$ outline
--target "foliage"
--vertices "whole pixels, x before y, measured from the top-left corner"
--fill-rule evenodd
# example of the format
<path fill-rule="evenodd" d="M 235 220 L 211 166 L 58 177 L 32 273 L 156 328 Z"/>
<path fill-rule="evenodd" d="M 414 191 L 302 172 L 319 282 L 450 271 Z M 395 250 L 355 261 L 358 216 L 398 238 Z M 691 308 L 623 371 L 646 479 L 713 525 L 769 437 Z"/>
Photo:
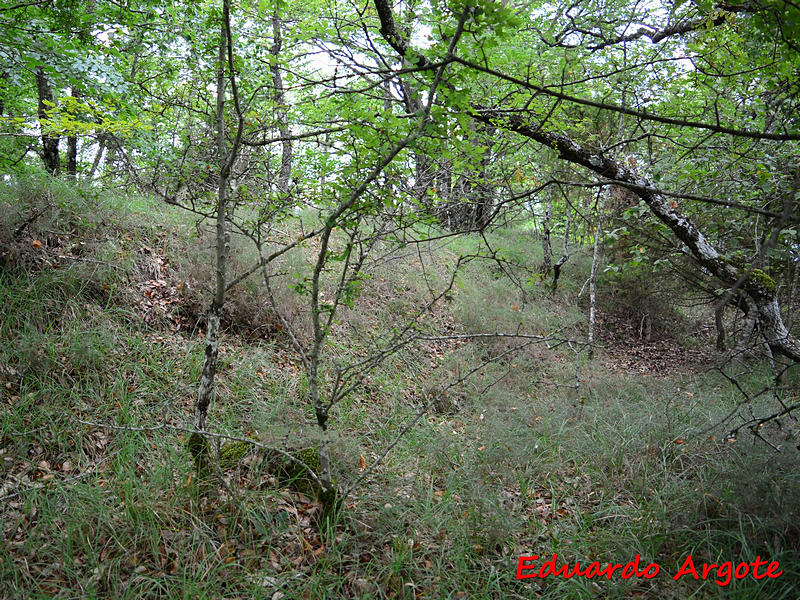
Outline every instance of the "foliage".
<path fill-rule="evenodd" d="M 747 505 L 729 477 L 744 455 L 734 441 L 742 428 L 776 449 L 796 445 L 797 428 L 782 425 L 799 406 L 795 385 L 800 343 L 794 335 L 798 297 L 800 13 L 792 2 L 534 2 L 374 0 L 365 4 L 234 0 L 173 3 L 57 0 L 0 6 L 0 168 L 4 172 L 0 248 L 2 375 L 12 409 L 2 413 L 2 444 L 20 484 L 3 490 L 16 500 L 0 567 L 15 592 L 51 579 L 47 573 L 22 573 L 23 556 L 37 557 L 47 527 L 65 533 L 59 551 L 67 588 L 122 595 L 195 594 L 209 574 L 221 583 L 232 569 L 243 570 L 207 595 L 314 595 L 333 582 L 338 596 L 452 595 L 464 580 L 472 595 L 507 595 L 517 588 L 496 563 L 526 543 L 582 560 L 631 550 L 668 565 L 704 544 L 710 555 L 771 553 L 791 562 L 797 551 L 790 504 L 777 492 L 766 507 Z M 594 326 L 596 267 L 601 260 L 601 340 L 619 343 L 613 312 L 640 323 L 626 349 L 646 354 L 652 332 L 697 348 L 709 341 L 693 332 L 716 328 L 720 380 L 696 373 L 681 380 L 689 401 L 658 384 L 625 377 L 612 347 L 597 362 L 583 340 L 586 277 Z M 348 496 L 360 519 L 371 515 L 362 539 L 325 536 L 313 501 L 298 510 L 297 488 L 321 498 L 324 511 Z M 281 479 L 295 481 L 295 491 L 281 491 L 247 459 L 248 440 L 283 457 L 293 447 L 307 467 L 281 461 Z M 306 583 L 277 580 L 288 566 L 268 550 L 290 536 L 304 541 Z M 555 597 L 643 594 L 632 582 L 565 589 L 558 582 L 532 592 Z M 212 520 L 174 542 L 200 567 L 194 574 L 170 557 L 166 520 L 181 532 L 216 510 Z M 57 513 L 60 495 L 97 518 L 91 529 Z M 742 593 L 788 595 L 789 590 L 755 582 Z M 288 503 L 293 525 L 270 521 L 270 509 Z M 709 594 L 710 585 L 685 582 L 674 595 Z M 236 535 L 252 556 L 267 556 L 243 568 Z M 794 490 L 791 472 L 775 460 L 775 476 Z M 128 544 L 148 567 L 122 563 Z M 424 574 L 435 565 L 458 574 L 436 580 Z M 195 428 L 183 427 L 192 398 L 197 398 Z M 397 531 L 399 510 L 413 518 L 405 535 Z M 267 561 L 273 582 L 251 581 Z M 113 553 L 115 574 L 98 567 Z M 191 461 L 204 485 L 191 486 Z M 220 441 L 215 460 L 206 434 Z M 591 270 L 587 249 L 597 241 Z M 143 499 L 158 489 L 156 506 Z"/>
<path fill-rule="evenodd" d="M 120 259 L 131 295 L 115 312 L 85 288 L 93 271 L 64 268 L 2 273 L 0 436 L 4 461 L 0 587 L 5 595 L 73 596 L 76 591 L 116 597 L 215 595 L 353 597 L 401 596 L 408 583 L 432 596 L 510 597 L 522 588 L 514 578 L 516 557 L 531 550 L 573 561 L 626 561 L 635 552 L 674 572 L 686 555 L 752 560 L 758 555 L 780 561 L 784 574 L 777 581 L 737 581 L 736 594 L 778 599 L 794 592 L 798 580 L 797 475 L 791 454 L 724 438 L 726 430 L 717 424 L 740 400 L 721 375 L 673 365 L 666 378 L 624 368 L 632 343 L 629 339 L 600 349 L 602 360 L 587 365 L 565 348 L 533 347 L 450 391 L 462 398 L 454 412 L 430 412 L 405 435 L 385 462 L 348 501 L 340 529 L 324 539 L 313 525 L 320 510 L 307 494 L 274 482 L 256 461 L 244 460 L 224 476 L 231 489 L 199 493 L 185 434 L 176 430 L 134 431 L 80 423 L 76 420 L 136 428 L 163 414 L 166 423 L 183 421 L 202 358 L 202 340 L 188 328 L 176 334 L 142 323 L 136 283 L 145 277 L 133 260 Z M 286 436 L 300 449 L 309 410 L 302 396 L 302 376 L 292 356 L 269 341 L 225 336 L 215 417 L 221 431 L 275 445 Z M 381 366 L 372 376 L 368 393 L 354 395 L 337 406 L 336 476 L 341 485 L 359 475 L 359 459 L 380 451 L 416 412 L 418 373 L 436 374 L 445 385 L 450 370 L 465 369 L 488 345 L 473 340 L 453 347 L 435 345 Z M 160 225 L 142 221 L 135 211 L 157 209 L 152 201 L 130 199 L 112 207 L 125 228 L 105 229 L 83 257 L 98 260 L 110 247 L 132 258 L 159 234 L 177 254 L 194 228 L 176 208 Z M 420 267 L 410 254 L 366 282 L 358 303 L 390 323 L 395 290 L 411 288 L 403 300 L 410 306 L 426 302 Z M 464 311 L 465 299 L 481 307 L 517 297 L 520 289 L 472 261 L 453 297 L 434 317 L 442 323 L 453 323 L 451 312 Z M 545 286 L 532 286 L 527 304 L 491 313 L 512 323 L 520 317 L 537 327 L 578 320 L 577 312 L 552 300 Z M 549 597 L 626 597 L 638 592 L 637 582 L 614 579 L 589 590 L 579 581 L 550 580 L 549 585 L 522 589 Z M 506 230 L 487 236 L 493 247 L 520 264 L 536 263 L 539 253 L 526 230 Z M 719 597 L 715 582 L 658 577 L 652 593 L 661 597 Z M 370 340 L 349 334 L 362 314 L 344 311 L 331 343 L 358 356 Z M 480 243 L 477 236 L 431 251 L 434 264 L 452 261 L 452 252 L 475 253 Z M 72 236 L 93 235 L 102 211 L 90 203 L 72 221 L 85 225 Z M 738 383 L 757 390 L 772 377 L 766 364 Z M 565 271 L 564 289 L 578 290 L 588 268 Z M 574 361 L 582 364 L 579 395 L 570 396 Z M 740 410 L 768 411 L 772 399 L 762 396 Z M 776 440 L 788 432 L 767 423 Z M 314 452 L 297 455 L 314 468 Z"/>

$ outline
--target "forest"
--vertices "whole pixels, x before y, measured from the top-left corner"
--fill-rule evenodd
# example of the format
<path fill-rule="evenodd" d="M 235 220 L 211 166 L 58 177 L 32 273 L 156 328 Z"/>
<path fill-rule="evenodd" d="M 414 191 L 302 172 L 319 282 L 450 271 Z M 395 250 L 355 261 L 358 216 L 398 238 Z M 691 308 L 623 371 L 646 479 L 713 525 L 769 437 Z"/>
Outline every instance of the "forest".
<path fill-rule="evenodd" d="M 793 0 L 238 0 L 0 0 L 0 598 L 409 598 L 709 598 L 797 600 L 800 592 L 800 6 Z"/>

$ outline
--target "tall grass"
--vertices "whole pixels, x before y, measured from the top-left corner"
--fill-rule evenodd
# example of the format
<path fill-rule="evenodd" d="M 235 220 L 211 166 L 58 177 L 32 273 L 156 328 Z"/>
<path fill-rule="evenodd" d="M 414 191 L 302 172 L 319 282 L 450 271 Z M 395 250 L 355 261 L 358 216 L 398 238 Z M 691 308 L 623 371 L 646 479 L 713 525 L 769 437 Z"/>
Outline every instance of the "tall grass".
<path fill-rule="evenodd" d="M 176 334 L 143 321 L 136 304 L 138 248 L 158 238 L 168 250 L 175 280 L 186 280 L 191 267 L 191 220 L 148 201 L 78 194 L 70 187 L 43 182 L 36 193 L 6 190 L 15 214 L 26 215 L 42 198 L 59 205 L 30 227 L 32 236 L 52 227 L 68 243 L 84 242 L 83 258 L 51 269 L 34 252 L 0 268 L 0 510 L 4 542 L 0 546 L 0 596 L 12 598 L 675 598 L 797 598 L 800 594 L 800 480 L 792 450 L 776 453 L 766 445 L 726 441 L 714 425 L 741 400 L 721 376 L 697 371 L 660 378 L 611 371 L 601 359 L 589 364 L 581 353 L 535 345 L 495 362 L 450 391 L 452 402 L 427 413 L 353 495 L 336 524 L 316 525 L 312 499 L 282 487 L 252 456 L 240 467 L 224 472 L 225 486 L 202 490 L 180 431 L 125 430 L 118 427 L 182 425 L 189 417 L 202 357 L 200 341 L 189 330 Z M 436 319 L 458 331 L 529 331 L 581 339 L 585 322 L 573 299 L 588 272 L 585 256 L 567 264 L 556 296 L 526 269 L 540 258 L 529 232 L 503 231 L 489 238 L 522 288 L 489 261 L 474 260 L 461 272 L 452 301 L 437 309 Z M 340 483 L 358 477 L 362 455 L 369 463 L 418 411 L 424 390 L 446 385 L 478 360 L 500 356 L 509 343 L 477 341 L 396 356 L 368 378 L 367 386 L 336 407 L 334 457 Z M 238 336 L 231 330 L 223 338 L 218 393 L 211 418 L 216 429 L 277 444 L 301 441 L 314 426 L 303 397 L 304 383 L 279 338 Z M 411 257 L 375 275 L 358 300 L 368 313 L 344 312 L 331 341 L 336 357 L 365 353 L 370 338 L 351 335 L 349 323 L 381 328 L 425 303 L 428 292 Z M 555 553 L 561 562 L 625 563 L 637 555 L 663 569 L 657 579 L 515 579 L 518 555 Z M 778 580 L 736 580 L 728 586 L 672 576 L 689 553 L 699 562 L 777 560 L 784 572 Z M 457 253 L 476 253 L 483 242 L 473 237 L 430 252 L 449 265 Z M 256 288 L 240 297 L 243 306 L 259 300 Z M 144 217 L 161 210 L 158 224 Z M 750 386 L 763 376 L 753 370 Z"/>

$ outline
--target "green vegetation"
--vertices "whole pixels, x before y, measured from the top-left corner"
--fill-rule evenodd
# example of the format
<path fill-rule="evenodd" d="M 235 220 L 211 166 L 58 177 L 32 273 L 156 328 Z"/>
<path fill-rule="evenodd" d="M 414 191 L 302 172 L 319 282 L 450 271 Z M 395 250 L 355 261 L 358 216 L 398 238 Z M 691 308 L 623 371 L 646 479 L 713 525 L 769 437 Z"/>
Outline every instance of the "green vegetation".
<path fill-rule="evenodd" d="M 214 444 L 169 427 L 183 424 L 191 410 L 203 345 L 193 325 L 169 331 L 181 299 L 158 320 L 146 321 L 139 248 L 157 238 L 177 241 L 191 230 L 179 213 L 166 213 L 164 221 L 143 226 L 132 215 L 157 206 L 142 198 L 114 204 L 122 227 L 101 227 L 102 201 L 92 198 L 64 209 L 63 243 L 83 246 L 82 260 L 59 259 L 51 246 L 28 254 L 29 238 L 13 246 L 18 259 L 2 268 L 0 438 L 2 442 L 3 545 L 0 549 L 0 586 L 5 597 L 277 597 L 464 597 L 627 598 L 642 594 L 662 598 L 787 598 L 800 580 L 799 477 L 791 455 L 741 441 L 726 441 L 713 426 L 740 401 L 734 389 L 699 362 L 679 362 L 664 374 L 644 375 L 628 371 L 617 346 L 635 341 L 611 338 L 592 364 L 565 346 L 531 345 L 465 379 L 406 434 L 379 467 L 345 501 L 331 532 L 316 528 L 321 507 L 299 469 L 283 462 L 276 471 L 255 447 L 243 458 L 243 442 L 221 444 L 222 486 L 212 462 L 208 490 L 197 480 L 193 456 L 217 453 Z M 330 451 L 341 487 L 359 476 L 361 455 L 370 463 L 414 415 L 425 387 L 446 385 L 449 373 L 462 370 L 478 356 L 498 357 L 509 348 L 503 339 L 424 347 L 404 360 L 390 361 L 370 377 L 366 390 L 337 405 L 338 434 Z M 295 435 L 295 445 L 310 438 L 313 418 L 300 396 L 305 384 L 278 332 L 255 340 L 231 323 L 222 338 L 220 381 L 213 419 L 224 432 L 270 445 Z M 561 306 L 545 282 L 529 281 L 522 290 L 476 260 L 462 272 L 452 298 L 429 317 L 461 331 L 472 329 L 486 317 L 503 330 L 523 322 L 527 329 L 578 335 L 585 323 L 577 306 Z M 637 555 L 662 567 L 656 580 L 515 579 L 517 556 L 535 554 L 568 562 L 626 562 Z M 778 580 L 739 580 L 724 588 L 712 582 L 670 578 L 690 553 L 697 561 L 754 560 L 758 555 L 779 561 L 784 573 Z M 381 322 L 387 311 L 405 311 L 385 289 L 402 290 L 406 308 L 425 301 L 412 258 L 367 280 L 359 302 Z M 489 237 L 510 261 L 524 266 L 540 259 L 526 232 L 507 229 Z M 192 240 L 170 244 L 168 284 L 189 280 Z M 332 337 L 337 349 L 357 356 L 363 351 L 347 320 L 364 325 L 362 313 L 344 312 Z M 431 264 L 452 260 L 453 253 L 478 250 L 479 238 L 431 249 Z M 587 263 L 580 257 L 565 272 L 559 294 L 573 293 L 586 276 Z M 313 449 L 296 455 L 313 469 L 318 468 L 318 455 Z M 758 387 L 768 374 L 755 369 L 742 384 Z M 28 196 L 12 203 L 25 212 L 36 200 Z M 100 264 L 113 250 L 120 268 Z M 753 411 L 766 410 L 769 398 L 754 400 Z M 202 447 L 200 453 L 185 451 L 193 439 Z"/>
<path fill-rule="evenodd" d="M 0 537 L 0 598 L 554 598 L 762 598 L 783 600 L 800 598 L 800 487 L 796 465 L 800 431 L 800 10 L 796 0 L 601 0 L 304 1 L 0 0 Z M 522 578 L 522 556 L 560 564 L 555 573 Z M 693 560 L 701 575 L 671 578 Z"/>
<path fill-rule="evenodd" d="M 773 278 L 766 274 L 763 270 L 759 269 L 752 269 L 750 272 L 750 277 L 756 281 L 763 289 L 769 292 L 774 291 L 777 285 Z"/>

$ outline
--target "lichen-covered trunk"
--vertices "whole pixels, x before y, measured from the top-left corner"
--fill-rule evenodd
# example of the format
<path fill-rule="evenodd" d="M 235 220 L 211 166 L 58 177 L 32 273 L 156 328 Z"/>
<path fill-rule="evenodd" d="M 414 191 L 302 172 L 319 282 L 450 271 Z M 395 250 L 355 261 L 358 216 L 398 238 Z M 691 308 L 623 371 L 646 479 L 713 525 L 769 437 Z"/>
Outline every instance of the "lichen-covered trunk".
<path fill-rule="evenodd" d="M 333 478 L 331 472 L 330 463 L 328 421 L 328 404 L 321 399 L 319 383 L 319 368 L 322 356 L 322 351 L 328 332 L 328 326 L 323 322 L 322 315 L 325 311 L 320 302 L 320 279 L 325 266 L 333 227 L 332 219 L 320 237 L 320 247 L 312 278 L 311 303 L 311 313 L 314 336 L 314 340 L 306 367 L 309 384 L 310 401 L 315 413 L 320 432 L 319 454 L 320 470 L 318 474 L 322 487 L 323 498 L 329 498 L 334 491 Z"/>
<path fill-rule="evenodd" d="M 194 425 L 199 430 L 204 430 L 210 405 L 214 397 L 214 381 L 217 367 L 220 323 L 222 309 L 225 299 L 227 259 L 229 247 L 229 237 L 227 229 L 227 205 L 231 158 L 226 151 L 225 120 L 224 109 L 225 105 L 226 35 L 224 24 L 219 49 L 217 71 L 217 101 L 216 110 L 217 150 L 221 165 L 217 188 L 216 227 L 216 280 L 214 296 L 208 314 L 207 320 L 204 361 L 195 409 Z"/>
<path fill-rule="evenodd" d="M 678 208 L 676 203 L 671 201 L 657 190 L 651 181 L 639 175 L 619 162 L 585 148 L 567 136 L 542 130 L 537 124 L 530 124 L 520 115 L 511 115 L 490 110 L 482 110 L 475 113 L 474 117 L 503 127 L 555 149 L 561 159 L 580 165 L 600 175 L 627 187 L 645 202 L 655 216 L 666 225 L 685 246 L 697 262 L 726 285 L 734 287 L 743 273 L 722 256 L 705 236 Z M 751 299 L 757 310 L 757 326 L 772 350 L 796 362 L 800 362 L 800 342 L 791 335 L 783 322 L 774 283 L 757 276 L 750 276 L 741 286 L 741 290 Z"/>
<path fill-rule="evenodd" d="M 604 203 L 599 200 L 597 223 L 594 234 L 593 255 L 589 284 L 590 306 L 588 336 L 588 356 L 590 360 L 594 358 L 594 350 L 596 315 L 596 276 L 600 260 L 600 240 L 602 236 L 603 229 Z"/>
<path fill-rule="evenodd" d="M 327 497 L 333 490 L 334 486 L 330 463 L 330 443 L 328 427 L 328 411 L 326 406 L 321 400 L 318 383 L 318 374 L 315 373 L 314 379 L 309 383 L 311 397 L 311 401 L 314 408 L 318 426 L 320 430 L 320 440 L 318 448 L 319 462 L 320 472 L 317 474 L 320 480 L 322 487 L 323 498 Z"/>
<path fill-rule="evenodd" d="M 550 272 L 552 268 L 552 258 L 551 233 L 552 211 L 553 204 L 552 199 L 552 191 L 548 190 L 545 203 L 545 212 L 542 224 L 542 230 L 541 239 L 543 255 L 543 259 L 541 271 L 542 275 L 547 276 Z"/>
<path fill-rule="evenodd" d="M 195 409 L 195 417 L 194 424 L 197 429 L 201 431 L 205 429 L 209 406 L 214 396 L 214 382 L 218 357 L 218 352 L 220 321 L 220 316 L 216 306 L 212 304 L 207 317 L 204 361 Z"/>

